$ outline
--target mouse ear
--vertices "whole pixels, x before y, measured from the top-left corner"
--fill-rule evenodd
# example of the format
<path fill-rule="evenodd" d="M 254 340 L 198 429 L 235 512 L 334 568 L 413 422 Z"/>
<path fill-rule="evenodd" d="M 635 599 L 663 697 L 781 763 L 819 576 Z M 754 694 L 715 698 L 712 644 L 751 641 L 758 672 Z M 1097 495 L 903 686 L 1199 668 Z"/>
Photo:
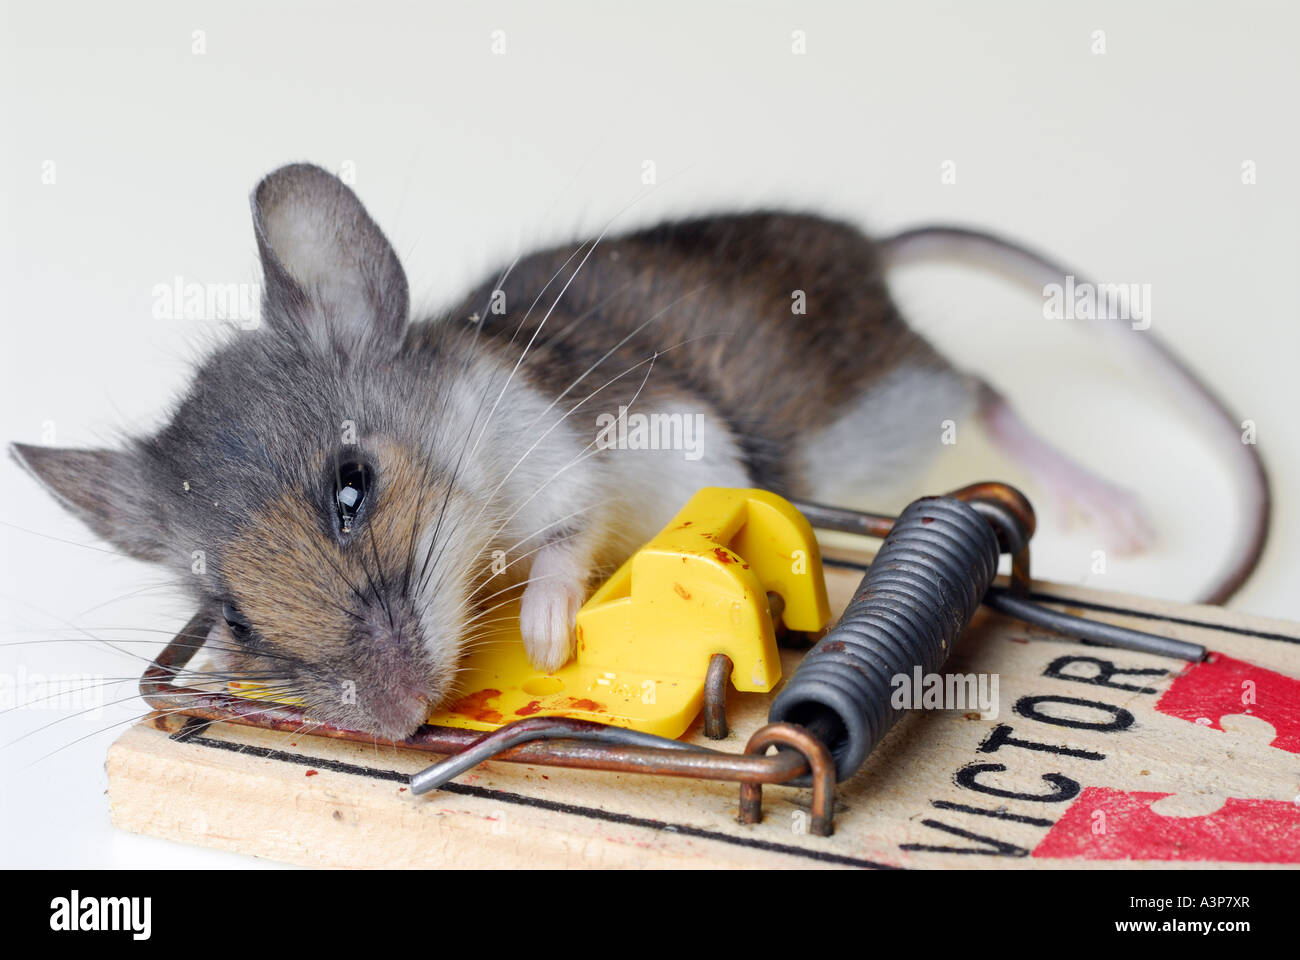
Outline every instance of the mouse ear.
<path fill-rule="evenodd" d="M 274 171 L 258 184 L 251 198 L 254 226 L 264 273 L 264 317 L 271 326 L 307 332 L 319 342 L 358 346 L 368 342 L 400 340 L 409 316 L 409 297 L 406 277 L 394 250 L 351 189 L 330 172 L 310 164 L 292 164 Z"/>
<path fill-rule="evenodd" d="M 137 462 L 130 453 L 110 450 L 83 450 L 12 444 L 9 450 L 14 459 L 44 485 L 56 500 L 100 537 L 135 558 L 158 562 L 165 558 L 165 539 L 157 508 L 145 503 L 146 490 Z"/>

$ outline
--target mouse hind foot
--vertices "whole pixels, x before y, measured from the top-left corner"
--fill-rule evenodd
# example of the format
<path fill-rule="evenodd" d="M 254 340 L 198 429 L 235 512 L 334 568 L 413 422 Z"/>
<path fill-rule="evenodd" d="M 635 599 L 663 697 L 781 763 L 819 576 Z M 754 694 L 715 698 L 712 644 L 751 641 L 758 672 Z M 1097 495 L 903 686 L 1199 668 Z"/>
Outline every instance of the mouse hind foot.
<path fill-rule="evenodd" d="M 1058 449 L 1024 422 L 1008 400 L 982 381 L 978 386 L 978 416 L 996 446 L 1022 466 L 1043 489 L 1054 509 L 1069 526 L 1082 517 L 1098 531 L 1106 548 L 1122 555 L 1142 552 L 1155 544 L 1155 529 L 1140 498 L 1129 489 L 1105 479 Z"/>

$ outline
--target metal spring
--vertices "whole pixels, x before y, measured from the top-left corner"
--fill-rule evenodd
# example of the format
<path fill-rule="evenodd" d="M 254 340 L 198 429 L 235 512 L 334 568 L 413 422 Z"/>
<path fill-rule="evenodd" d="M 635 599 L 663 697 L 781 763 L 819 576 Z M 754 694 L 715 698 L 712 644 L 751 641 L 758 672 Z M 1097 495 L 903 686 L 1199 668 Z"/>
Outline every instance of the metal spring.
<path fill-rule="evenodd" d="M 809 652 L 771 706 L 769 721 L 796 723 L 809 729 L 830 748 L 840 782 L 854 774 L 902 713 L 891 706 L 892 680 L 899 675 L 910 676 L 917 665 L 926 673 L 938 672 L 998 572 L 999 544 L 990 523 L 970 505 L 952 497 L 926 497 L 913 502 L 901 513 L 839 622 Z"/>

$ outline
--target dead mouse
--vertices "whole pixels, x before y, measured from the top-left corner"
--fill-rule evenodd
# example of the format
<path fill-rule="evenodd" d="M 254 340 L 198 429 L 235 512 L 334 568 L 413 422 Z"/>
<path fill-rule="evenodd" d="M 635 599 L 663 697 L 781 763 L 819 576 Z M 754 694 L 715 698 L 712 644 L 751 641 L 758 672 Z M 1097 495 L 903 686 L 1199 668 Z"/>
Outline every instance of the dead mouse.
<path fill-rule="evenodd" d="M 830 502 L 912 482 L 939 447 L 941 423 L 979 415 L 999 441 L 1050 485 L 1081 499 L 1132 547 L 1146 536 L 1137 500 L 1058 453 L 1026 428 L 994 390 L 957 369 L 908 327 L 889 296 L 883 268 L 894 257 L 977 252 L 1035 284 L 1058 280 L 1064 271 L 1029 251 L 984 234 L 944 227 L 913 231 L 877 244 L 844 222 L 778 212 L 704 217 L 558 247 L 526 256 L 488 279 L 442 316 L 411 322 L 406 276 L 394 250 L 348 186 L 322 168 L 296 163 L 271 173 L 252 194 L 254 227 L 264 273 L 262 322 L 208 356 L 166 427 L 119 450 L 69 450 L 14 444 L 12 453 L 72 512 L 118 549 L 183 573 L 198 602 L 222 609 L 227 636 L 214 643 L 224 669 L 300 697 L 313 718 L 391 738 L 408 736 L 453 689 L 460 655 L 517 584 L 524 585 L 518 625 L 535 666 L 553 671 L 571 655 L 573 619 L 590 586 L 654 533 L 702 486 L 762 487 L 787 495 Z M 1254 518 L 1237 557 L 1210 595 L 1217 600 L 1240 584 L 1258 556 L 1267 527 L 1269 488 L 1253 445 L 1234 444 Z M 1148 333 L 1135 335 L 1227 429 L 1236 421 Z M 204 572 L 190 575 L 194 550 L 205 553 Z"/>

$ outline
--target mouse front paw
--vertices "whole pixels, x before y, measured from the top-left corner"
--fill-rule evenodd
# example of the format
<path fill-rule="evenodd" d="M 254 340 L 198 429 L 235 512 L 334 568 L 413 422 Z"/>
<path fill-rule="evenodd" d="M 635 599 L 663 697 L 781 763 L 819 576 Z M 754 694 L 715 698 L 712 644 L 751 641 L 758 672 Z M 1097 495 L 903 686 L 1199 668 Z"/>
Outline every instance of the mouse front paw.
<path fill-rule="evenodd" d="M 529 584 L 523 594 L 520 612 L 520 629 L 527 654 L 532 666 L 551 674 L 565 664 L 572 655 L 575 619 L 585 597 L 582 584 L 551 581 L 540 581 Z"/>

